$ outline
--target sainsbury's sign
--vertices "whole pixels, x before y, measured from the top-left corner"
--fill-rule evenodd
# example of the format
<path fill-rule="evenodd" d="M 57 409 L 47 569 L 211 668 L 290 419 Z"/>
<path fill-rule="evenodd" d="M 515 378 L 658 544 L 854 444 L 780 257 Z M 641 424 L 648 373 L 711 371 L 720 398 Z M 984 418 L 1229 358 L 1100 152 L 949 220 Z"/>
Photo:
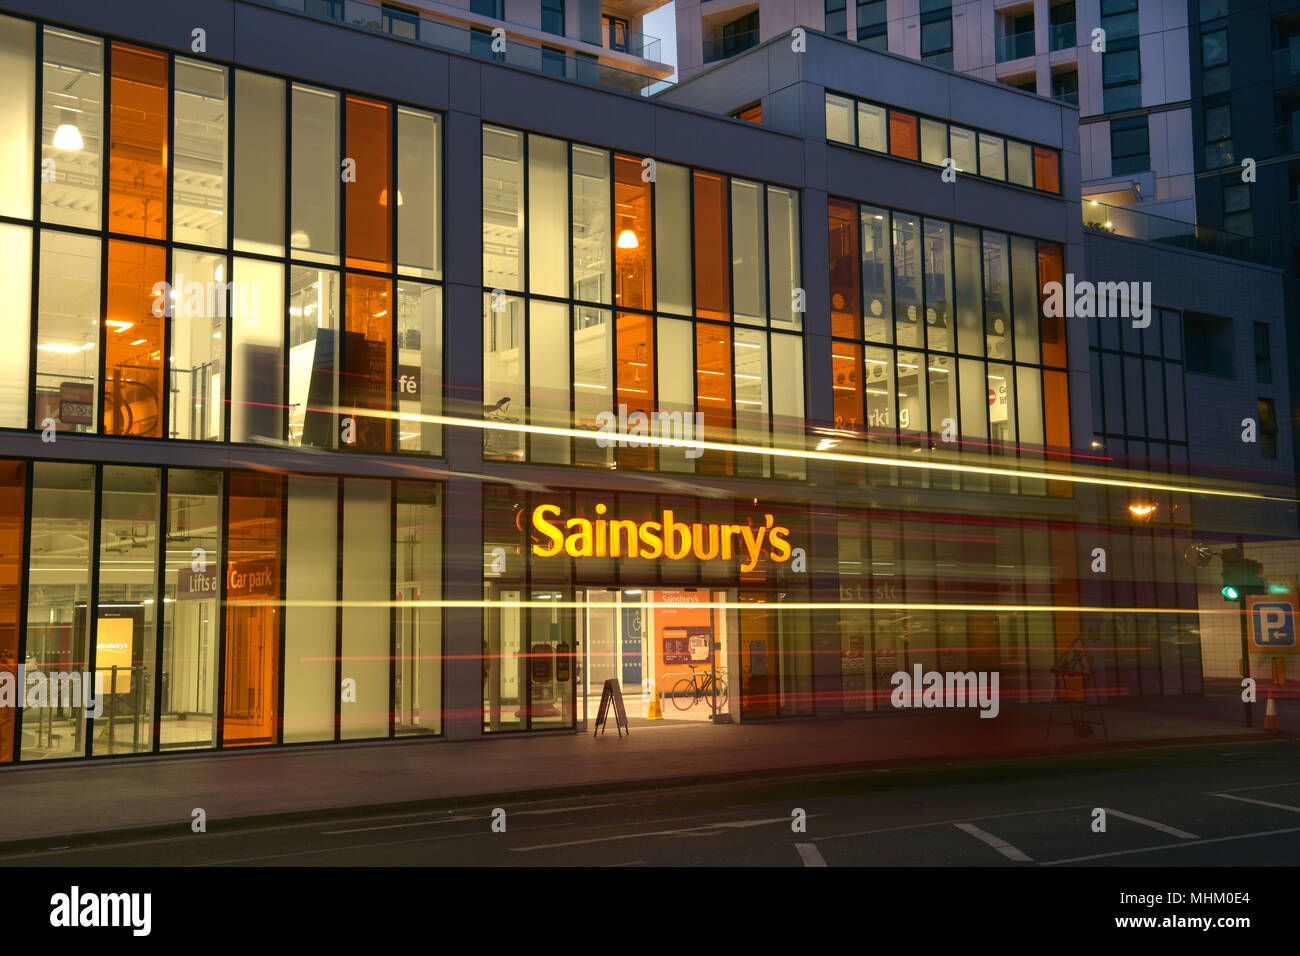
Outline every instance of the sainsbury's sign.
<path fill-rule="evenodd" d="M 765 553 L 776 564 L 787 562 L 792 554 L 787 527 L 776 525 L 773 514 L 765 514 L 762 525 L 679 522 L 671 509 L 663 509 L 659 520 L 604 519 L 608 507 L 600 502 L 595 507 L 596 519 L 574 516 L 561 521 L 562 507 L 552 504 L 537 505 L 532 512 L 533 529 L 545 539 L 533 545 L 533 554 L 539 557 L 552 557 L 562 553 L 572 557 L 618 557 L 679 560 L 691 557 L 703 560 L 740 558 L 742 572 L 751 572 Z"/>

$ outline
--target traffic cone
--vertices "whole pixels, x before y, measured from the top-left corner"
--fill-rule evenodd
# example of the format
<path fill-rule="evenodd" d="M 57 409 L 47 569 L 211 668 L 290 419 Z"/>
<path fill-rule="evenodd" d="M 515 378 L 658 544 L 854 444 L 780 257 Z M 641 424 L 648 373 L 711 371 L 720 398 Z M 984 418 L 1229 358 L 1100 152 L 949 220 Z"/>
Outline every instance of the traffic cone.
<path fill-rule="evenodd" d="M 664 720 L 658 694 L 656 693 L 650 699 L 647 712 L 647 720 Z"/>
<path fill-rule="evenodd" d="M 1264 729 L 1271 731 L 1280 731 L 1273 695 L 1270 691 L 1268 696 L 1266 710 Z"/>

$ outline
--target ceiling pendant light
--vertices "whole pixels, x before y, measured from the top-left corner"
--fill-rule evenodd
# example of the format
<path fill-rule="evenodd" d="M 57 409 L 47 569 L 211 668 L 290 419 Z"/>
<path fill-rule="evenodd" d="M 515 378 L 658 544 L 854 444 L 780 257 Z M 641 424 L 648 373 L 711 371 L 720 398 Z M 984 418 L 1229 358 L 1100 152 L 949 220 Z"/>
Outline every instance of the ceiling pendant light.
<path fill-rule="evenodd" d="M 76 151 L 84 148 L 84 143 L 78 127 L 69 121 L 68 111 L 64 110 L 61 114 L 61 122 L 54 134 L 52 143 L 55 147 L 67 151 Z"/>
<path fill-rule="evenodd" d="M 617 239 L 617 247 L 621 249 L 635 249 L 639 247 L 639 242 L 635 233 L 630 229 L 624 229 L 619 235 Z"/>

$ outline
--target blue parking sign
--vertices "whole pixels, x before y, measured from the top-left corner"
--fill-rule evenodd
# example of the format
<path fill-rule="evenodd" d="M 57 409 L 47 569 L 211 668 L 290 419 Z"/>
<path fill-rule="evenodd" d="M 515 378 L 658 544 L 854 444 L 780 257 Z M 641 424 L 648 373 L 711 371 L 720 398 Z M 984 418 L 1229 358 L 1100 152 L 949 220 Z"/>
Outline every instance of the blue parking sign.
<path fill-rule="evenodd" d="M 1295 647 L 1294 607 L 1290 602 L 1276 601 L 1266 602 L 1255 602 L 1251 608 L 1252 636 L 1255 647 L 1262 650 L 1271 650 Z"/>

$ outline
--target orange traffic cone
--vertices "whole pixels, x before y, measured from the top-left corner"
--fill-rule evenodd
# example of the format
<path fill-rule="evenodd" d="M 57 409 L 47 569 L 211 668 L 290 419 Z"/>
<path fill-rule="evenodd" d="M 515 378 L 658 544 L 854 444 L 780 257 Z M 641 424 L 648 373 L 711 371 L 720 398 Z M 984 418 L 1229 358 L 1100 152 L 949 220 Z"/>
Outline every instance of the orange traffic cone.
<path fill-rule="evenodd" d="M 650 699 L 647 712 L 647 720 L 664 720 L 658 694 L 656 693 Z"/>
<path fill-rule="evenodd" d="M 1266 710 L 1264 730 L 1276 731 L 1280 730 L 1278 722 L 1273 694 L 1270 692 L 1268 696 Z"/>

